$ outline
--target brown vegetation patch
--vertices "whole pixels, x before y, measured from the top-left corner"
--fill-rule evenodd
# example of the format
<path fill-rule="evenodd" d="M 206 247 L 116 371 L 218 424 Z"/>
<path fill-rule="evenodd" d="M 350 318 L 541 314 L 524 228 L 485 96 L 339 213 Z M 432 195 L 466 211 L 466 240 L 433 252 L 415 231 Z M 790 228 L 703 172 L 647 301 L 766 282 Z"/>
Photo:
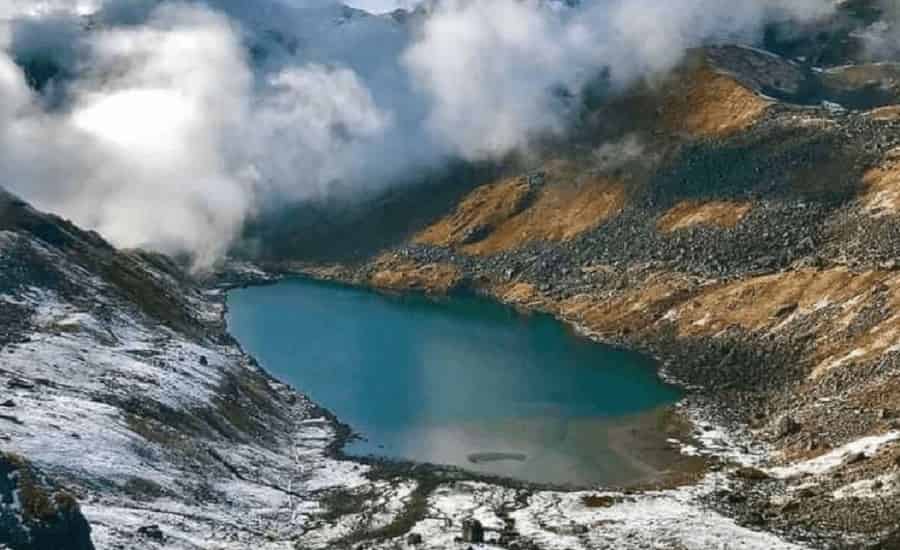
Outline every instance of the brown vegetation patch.
<path fill-rule="evenodd" d="M 727 282 L 706 282 L 675 273 L 666 272 L 623 274 L 630 282 L 621 290 L 584 293 L 559 300 L 538 291 L 532 283 L 516 282 L 496 285 L 489 290 L 501 301 L 547 311 L 573 323 L 598 336 L 634 334 L 655 330 L 662 323 L 672 323 L 680 336 L 686 338 L 714 337 L 734 328 L 762 336 L 778 333 L 800 335 L 797 350 L 810 367 L 810 379 L 813 383 L 832 369 L 870 362 L 892 350 L 900 350 L 900 273 L 885 271 L 856 272 L 846 268 L 816 269 L 809 268 Z M 868 400 L 886 408 L 896 408 L 888 396 L 882 395 L 879 400 Z"/>
<path fill-rule="evenodd" d="M 437 246 L 453 246 L 465 243 L 472 233 L 480 228 L 488 229 L 507 220 L 523 209 L 530 193 L 530 188 L 525 178 L 511 178 L 500 182 L 479 187 L 469 194 L 459 205 L 454 213 L 429 227 L 413 239 L 416 243 Z"/>
<path fill-rule="evenodd" d="M 522 282 L 517 282 L 498 286 L 492 289 L 494 296 L 500 301 L 508 304 L 517 305 L 541 305 L 544 299 L 543 296 L 533 284 Z"/>
<path fill-rule="evenodd" d="M 529 282 L 514 282 L 497 284 L 487 289 L 498 300 L 507 304 L 524 306 L 553 314 L 580 327 L 589 333 L 599 335 L 637 333 L 654 326 L 672 307 L 687 300 L 695 290 L 697 283 L 679 274 L 657 272 L 635 275 L 639 280 L 634 281 L 634 285 L 620 291 L 588 293 L 578 294 L 562 300 L 546 295 Z M 601 266 L 593 270 L 607 269 Z"/>
<path fill-rule="evenodd" d="M 391 257 L 382 257 L 377 262 L 369 281 L 372 286 L 383 289 L 402 291 L 412 290 L 439 294 L 446 293 L 458 286 L 462 276 L 454 265 L 433 263 L 419 266 L 408 260 L 403 260 Z"/>
<path fill-rule="evenodd" d="M 678 204 L 663 215 L 657 223 L 658 231 L 669 233 L 700 225 L 714 226 L 724 229 L 736 227 L 751 209 L 751 205 L 747 202 L 727 201 L 713 201 L 704 203 L 693 201 L 685 201 Z"/>
<path fill-rule="evenodd" d="M 880 107 L 869 111 L 864 114 L 869 117 L 875 120 L 882 121 L 891 121 L 900 120 L 900 105 L 890 105 L 888 106 Z"/>
<path fill-rule="evenodd" d="M 707 66 L 703 65 L 681 76 L 672 88 L 663 108 L 663 121 L 671 131 L 687 133 L 693 137 L 724 137 L 748 128 L 758 120 L 769 106 L 769 102 L 731 77 L 715 71 Z"/>
<path fill-rule="evenodd" d="M 560 303 L 559 310 L 562 317 L 576 322 L 589 331 L 600 333 L 619 332 L 624 333 L 639 332 L 650 327 L 662 318 L 670 308 L 686 299 L 692 284 L 676 274 L 664 273 L 650 274 L 641 282 L 621 292 L 609 295 L 584 294 L 576 295 Z"/>
<path fill-rule="evenodd" d="M 483 239 L 463 247 L 464 252 L 475 255 L 488 255 L 515 249 L 532 242 L 545 241 L 566 241 L 595 228 L 620 212 L 625 203 L 625 187 L 621 183 L 599 178 L 593 178 L 578 182 L 574 181 L 549 184 L 542 188 L 532 205 L 501 223 Z"/>
<path fill-rule="evenodd" d="M 882 94 L 890 92 L 895 98 L 900 78 L 900 65 L 893 63 L 863 63 L 837 67 L 821 72 L 819 76 L 826 87 L 838 92 L 849 93 L 862 93 L 876 89 Z"/>
<path fill-rule="evenodd" d="M 3 470 L 9 470 L 10 479 L 14 480 L 14 488 L 18 493 L 23 518 L 28 522 L 36 520 L 41 522 L 52 521 L 64 513 L 71 513 L 77 510 L 77 503 L 74 497 L 64 490 L 51 487 L 44 476 L 33 469 L 32 465 L 24 458 L 17 454 L 0 452 L 0 461 L 5 462 Z M 16 472 L 17 476 L 13 478 L 11 472 Z"/>
<path fill-rule="evenodd" d="M 895 149 L 887 153 L 882 164 L 868 171 L 863 178 L 864 190 L 861 200 L 864 209 L 875 217 L 900 213 L 900 149 Z"/>
<path fill-rule="evenodd" d="M 687 338 L 709 338 L 736 329 L 763 337 L 776 334 L 797 335 L 797 351 L 810 370 L 810 381 L 814 382 L 835 368 L 849 368 L 872 361 L 893 350 L 900 350 L 900 273 L 887 271 L 854 271 L 841 267 L 822 270 L 809 268 L 726 282 L 707 282 L 680 274 L 664 272 L 621 274 L 629 283 L 620 289 L 578 294 L 561 300 L 542 294 L 531 283 L 513 282 L 494 286 L 490 290 L 500 301 L 547 311 L 573 323 L 598 336 L 637 334 L 657 329 L 661 323 L 672 323 L 680 337 Z M 892 408 L 886 396 L 876 402 L 886 408 Z"/>
<path fill-rule="evenodd" d="M 625 200 L 625 188 L 623 184 L 603 178 L 576 179 L 576 171 L 571 164 L 564 161 L 552 161 L 545 164 L 546 184 L 535 186 L 530 185 L 526 178 L 517 177 L 480 187 L 468 195 L 459 205 L 454 213 L 440 220 L 416 236 L 413 241 L 419 244 L 460 248 L 463 252 L 474 255 L 488 255 L 515 249 L 534 241 L 566 241 L 594 228 L 622 210 Z"/>
<path fill-rule="evenodd" d="M 805 269 L 780 273 L 714 286 L 674 310 L 672 314 L 682 336 L 712 336 L 733 326 L 756 333 L 798 330 L 794 322 L 813 317 L 815 330 L 810 333 L 811 343 L 812 378 L 816 379 L 835 367 L 871 360 L 896 347 L 900 341 L 900 275 L 884 271 L 853 272 L 845 268 L 833 268 L 826 270 Z M 868 306 L 879 300 L 884 301 L 875 316 Z"/>

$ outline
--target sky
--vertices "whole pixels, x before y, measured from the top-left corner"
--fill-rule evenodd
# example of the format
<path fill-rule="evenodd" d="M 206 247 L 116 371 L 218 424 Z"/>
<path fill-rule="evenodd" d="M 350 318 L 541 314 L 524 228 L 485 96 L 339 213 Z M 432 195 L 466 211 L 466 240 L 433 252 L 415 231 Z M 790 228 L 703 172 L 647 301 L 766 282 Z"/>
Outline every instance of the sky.
<path fill-rule="evenodd" d="M 350 6 L 368 11 L 374 13 L 382 13 L 392 11 L 399 8 L 408 8 L 417 3 L 413 0 L 350 0 L 346 2 Z"/>

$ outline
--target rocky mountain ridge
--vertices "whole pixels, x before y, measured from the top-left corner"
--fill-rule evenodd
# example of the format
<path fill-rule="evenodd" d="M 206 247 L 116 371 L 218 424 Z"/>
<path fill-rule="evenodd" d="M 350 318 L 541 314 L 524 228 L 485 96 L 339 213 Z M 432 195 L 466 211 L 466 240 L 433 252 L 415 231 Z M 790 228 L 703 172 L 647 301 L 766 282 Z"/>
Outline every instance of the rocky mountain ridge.
<path fill-rule="evenodd" d="M 900 505 L 900 302 L 897 255 L 900 244 L 900 115 L 896 65 L 867 59 L 858 32 L 871 26 L 870 2 L 853 0 L 823 27 L 785 34 L 773 27 L 763 47 L 721 46 L 696 50 L 672 75 L 587 104 L 573 133 L 505 166 L 466 166 L 448 171 L 424 191 L 405 189 L 312 233 L 297 225 L 257 230 L 282 246 L 227 265 L 217 279 L 198 282 L 165 257 L 138 251 L 117 251 L 98 236 L 0 193 L 0 434 L 0 543 L 15 548 L 56 548 L 60 532 L 82 548 L 466 548 L 484 535 L 484 548 L 825 548 L 897 548 Z M 430 466 L 348 460 L 339 453 L 348 430 L 322 408 L 267 375 L 226 333 L 224 289 L 297 274 L 338 280 L 398 292 L 477 291 L 527 311 L 547 311 L 596 339 L 647 351 L 662 359 L 663 374 L 687 387 L 688 396 L 675 411 L 692 429 L 671 445 L 707 458 L 708 468 L 689 480 L 636 489 L 561 490 L 490 479 Z M 329 243 L 349 249 L 339 262 L 323 262 L 309 242 L 338 234 Z"/>
<path fill-rule="evenodd" d="M 522 176 L 513 173 L 476 188 L 430 225 L 413 230 L 399 244 L 361 262 L 319 265 L 277 261 L 271 267 L 396 291 L 450 292 L 461 289 L 479 292 L 524 309 L 550 312 L 599 340 L 650 351 L 665 361 L 664 373 L 691 389 L 687 403 L 704 418 L 767 448 L 761 474 L 734 469 L 744 494 L 723 494 L 720 505 L 749 524 L 820 534 L 822 547 L 870 547 L 897 539 L 893 524 L 900 498 L 894 489 L 897 474 L 898 382 L 897 213 L 894 195 L 898 129 L 890 78 L 879 64 L 824 72 L 811 97 L 789 96 L 783 90 L 801 90 L 809 81 L 797 63 L 751 48 L 727 47 L 701 51 L 663 84 L 630 94 L 587 117 L 580 146 L 550 151 Z M 830 90 L 848 90 L 853 72 L 869 72 L 864 88 L 886 91 L 863 105 L 840 104 Z M 830 465 L 823 470 L 795 466 L 797 460 Z M 771 91 L 776 79 L 782 90 L 780 99 Z M 847 446 L 867 449 L 846 454 Z M 840 74 L 841 85 L 827 79 Z"/>
<path fill-rule="evenodd" d="M 266 281 L 268 275 L 242 263 L 230 264 L 219 287 L 196 284 L 166 259 L 140 252 L 117 252 L 100 238 L 5 194 L 0 203 L 0 267 L 1 335 L 0 383 L 3 387 L 2 466 L 9 480 L 0 486 L 0 543 L 15 549 L 84 548 L 397 548 L 448 548 L 484 540 L 483 548 L 645 548 L 649 543 L 698 548 L 737 540 L 749 548 L 801 548 L 774 535 L 742 526 L 708 506 L 709 498 L 731 486 L 727 479 L 714 472 L 691 484 L 638 492 L 603 490 L 564 491 L 480 478 L 452 469 L 400 463 L 366 463 L 343 458 L 338 451 L 347 431 L 332 416 L 263 372 L 224 332 L 222 287 Z M 729 435 L 708 425 L 706 455 L 724 452 Z"/>

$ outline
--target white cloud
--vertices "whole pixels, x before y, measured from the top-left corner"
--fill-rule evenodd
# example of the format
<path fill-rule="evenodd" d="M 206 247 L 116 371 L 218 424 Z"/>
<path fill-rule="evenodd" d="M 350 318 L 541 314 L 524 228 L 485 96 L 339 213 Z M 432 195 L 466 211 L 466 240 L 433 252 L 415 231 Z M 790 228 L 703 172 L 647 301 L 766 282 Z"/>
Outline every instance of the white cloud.
<path fill-rule="evenodd" d="M 565 128 L 566 106 L 552 93 L 560 84 L 575 92 L 604 66 L 609 69 L 613 86 L 626 86 L 641 77 L 669 69 L 679 62 L 687 50 L 714 41 L 752 41 L 760 35 L 765 22 L 775 19 L 808 19 L 828 14 L 834 6 L 825 0 L 759 0 L 744 2 L 723 2 L 719 0 L 610 0 L 587 2 L 578 10 L 558 10 L 558 4 L 537 0 L 446 0 L 436 11 L 404 58 L 412 73 L 434 104 L 428 119 L 429 128 L 465 157 L 498 156 L 527 143 L 536 134 L 561 131 Z"/>
<path fill-rule="evenodd" d="M 272 195 L 304 198 L 327 193 L 328 183 L 352 176 L 347 170 L 355 164 L 352 152 L 360 140 L 375 139 L 391 120 L 376 108 L 369 92 L 352 71 L 313 64 L 283 69 L 261 85 L 254 81 L 240 37 L 231 21 L 204 8 L 164 4 L 144 25 L 113 28 L 86 35 L 87 68 L 69 86 L 67 107 L 60 111 L 47 110 L 27 86 L 22 71 L 6 56 L 0 56 L 0 92 L 5 100 L 0 108 L 0 166 L 9 177 L 7 185 L 42 207 L 60 213 L 100 232 L 122 247 L 148 247 L 175 254 L 191 254 L 199 267 L 219 259 L 263 197 Z"/>
<path fill-rule="evenodd" d="M 752 39 L 770 18 L 812 18 L 830 9 L 826 0 L 758 0 L 733 4 L 714 0 L 597 0 L 575 10 L 561 9 L 559 3 L 530 0 L 447 0 L 418 27 L 346 10 L 332 0 L 311 0 L 293 4 L 280 0 L 259 0 L 250 7 L 241 0 L 176 1 L 116 0 L 81 2 L 0 0 L 0 49 L 0 168 L 6 176 L 4 184 L 40 207 L 58 212 L 126 247 L 138 246 L 191 255 L 199 266 L 217 260 L 257 209 L 347 191 L 361 193 L 393 184 L 415 169 L 439 166 L 449 158 L 492 159 L 529 144 L 536 135 L 566 131 L 569 105 L 560 87 L 575 91 L 603 67 L 609 68 L 613 84 L 621 86 L 679 62 L 686 49 L 716 39 Z M 49 89 L 38 93 L 27 86 L 23 69 L 15 64 L 24 53 L 66 69 Z M 93 10 L 95 26 L 89 31 L 75 15 Z"/>

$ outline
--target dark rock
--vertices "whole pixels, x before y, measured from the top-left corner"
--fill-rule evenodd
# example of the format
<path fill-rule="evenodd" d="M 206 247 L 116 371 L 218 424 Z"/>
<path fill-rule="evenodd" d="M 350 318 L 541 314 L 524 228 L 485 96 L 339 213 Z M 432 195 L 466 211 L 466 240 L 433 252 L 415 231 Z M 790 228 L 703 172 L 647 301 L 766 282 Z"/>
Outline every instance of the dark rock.
<path fill-rule="evenodd" d="M 25 389 L 30 390 L 35 388 L 35 384 L 29 381 L 23 379 L 17 378 L 11 378 L 7 383 L 7 387 L 14 389 Z"/>
<path fill-rule="evenodd" d="M 736 492 L 728 491 L 724 491 L 721 497 L 725 502 L 732 504 L 739 504 L 747 501 L 747 497 L 745 494 Z"/>
<path fill-rule="evenodd" d="M 204 355 L 200 355 L 199 360 L 199 364 L 202 366 L 208 366 L 208 360 L 206 356 Z"/>
<path fill-rule="evenodd" d="M 472 543 L 484 543 L 484 529 L 480 521 L 474 519 L 464 520 L 462 526 L 462 541 Z"/>
<path fill-rule="evenodd" d="M 789 500 L 780 507 L 779 511 L 782 513 L 786 513 L 790 512 L 795 511 L 800 507 L 799 501 L 795 500 Z"/>
<path fill-rule="evenodd" d="M 572 536 L 585 534 L 588 532 L 588 528 L 584 525 L 575 523 L 572 523 L 560 529 L 560 533 L 565 535 Z"/>
<path fill-rule="evenodd" d="M 410 533 L 407 537 L 407 544 L 413 546 L 419 545 L 423 543 L 423 539 L 421 534 L 417 533 Z"/>
<path fill-rule="evenodd" d="M 94 550 L 90 535 L 91 530 L 74 497 L 57 485 L 23 458 L 9 453 L 0 453 L 0 547 L 9 547 L 18 550 Z M 17 510 L 9 505 L 18 501 L 20 505 Z"/>
<path fill-rule="evenodd" d="M 735 471 L 734 475 L 741 479 L 753 481 L 762 481 L 770 479 L 770 476 L 765 472 L 756 468 L 748 467 L 742 467 Z"/>
<path fill-rule="evenodd" d="M 157 541 L 161 542 L 164 541 L 165 537 L 162 531 L 158 525 L 154 524 L 142 526 L 137 529 L 138 535 L 148 539 Z"/>
<path fill-rule="evenodd" d="M 773 312 L 772 317 L 775 318 L 782 318 L 794 312 L 798 308 L 798 304 L 796 302 L 784 304 L 780 306 Z"/>
<path fill-rule="evenodd" d="M 19 425 L 23 425 L 24 423 L 21 419 L 17 417 L 12 415 L 0 414 L 0 420 L 4 420 Z"/>
<path fill-rule="evenodd" d="M 527 182 L 529 186 L 534 187 L 539 187 L 543 186 L 546 181 L 546 173 L 542 171 L 537 171 L 527 176 Z"/>
<path fill-rule="evenodd" d="M 860 463 L 868 458 L 866 454 L 862 452 L 857 452 L 849 455 L 843 464 L 850 465 Z"/>
<path fill-rule="evenodd" d="M 476 243 L 485 239 L 494 229 L 488 225 L 478 225 L 478 226 L 468 229 L 463 235 L 460 242 L 463 245 Z"/>
<path fill-rule="evenodd" d="M 757 512 L 751 512 L 746 518 L 746 522 L 750 525 L 758 526 L 765 525 L 766 521 L 765 517 L 761 514 Z"/>
<path fill-rule="evenodd" d="M 604 495 L 587 495 L 582 498 L 582 503 L 585 507 L 592 508 L 609 508 L 623 500 L 619 497 Z"/>
<path fill-rule="evenodd" d="M 800 431 L 801 426 L 790 414 L 786 414 L 777 419 L 772 431 L 773 436 L 777 439 L 780 439 L 796 433 Z"/>

